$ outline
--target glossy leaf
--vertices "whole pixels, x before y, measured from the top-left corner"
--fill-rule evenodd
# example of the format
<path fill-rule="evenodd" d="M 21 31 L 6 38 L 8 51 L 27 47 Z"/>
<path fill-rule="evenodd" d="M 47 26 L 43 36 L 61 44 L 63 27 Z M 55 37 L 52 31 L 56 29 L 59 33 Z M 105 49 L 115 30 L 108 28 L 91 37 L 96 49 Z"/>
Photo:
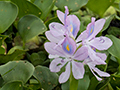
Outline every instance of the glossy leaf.
<path fill-rule="evenodd" d="M 23 17 L 19 20 L 18 27 L 18 31 L 24 42 L 25 42 L 40 34 L 41 34 L 47 30 L 47 29 L 42 20 L 39 18 L 33 15 L 27 15 Z"/>
<path fill-rule="evenodd" d="M 77 11 L 78 10 L 83 6 L 87 4 L 88 0 L 56 0 L 56 6 L 62 10 L 64 10 L 64 6 L 68 6 L 69 10 L 72 11 Z"/>
<path fill-rule="evenodd" d="M 52 9 L 56 0 L 35 0 L 34 3 L 37 7 L 40 7 L 38 8 L 42 11 L 41 18 L 41 19 L 45 19 L 48 15 Z"/>
<path fill-rule="evenodd" d="M 89 0 L 87 4 L 87 7 L 94 12 L 98 14 L 102 17 L 104 13 L 109 7 L 111 5 L 113 5 L 111 4 L 115 1 L 113 0 Z"/>
<path fill-rule="evenodd" d="M 40 87 L 39 82 L 35 79 L 30 79 L 30 83 L 29 87 L 33 90 L 37 90 L 41 88 Z"/>
<path fill-rule="evenodd" d="M 18 7 L 16 5 L 9 1 L 0 1 L 0 33 L 2 33 L 6 31 L 15 20 L 17 16 L 18 12 Z"/>
<path fill-rule="evenodd" d="M 111 15 L 107 17 L 105 17 L 106 21 L 104 26 L 102 30 L 100 31 L 102 32 L 106 30 L 109 26 L 115 15 L 114 13 L 113 15 Z"/>
<path fill-rule="evenodd" d="M 50 72 L 49 68 L 42 66 L 37 66 L 35 69 L 33 76 L 40 82 L 41 86 L 44 90 L 52 90 L 58 83 L 58 75 L 56 73 Z"/>
<path fill-rule="evenodd" d="M 21 50 L 15 50 L 12 54 L 0 55 L 0 64 L 6 63 L 10 61 L 18 60 L 22 59 L 24 54 L 25 54 L 25 51 Z"/>
<path fill-rule="evenodd" d="M 16 82 L 11 82 L 4 85 L 0 90 L 23 90 L 23 87 L 22 82 L 18 81 L 14 81 Z"/>
<path fill-rule="evenodd" d="M 96 78 L 97 77 L 92 77 L 90 81 L 90 84 L 88 90 L 95 90 L 95 89 L 99 82 Z"/>
<path fill-rule="evenodd" d="M 108 37 L 112 40 L 113 44 L 108 50 L 109 53 L 113 56 L 117 58 L 118 60 L 120 60 L 120 52 L 119 47 L 120 49 L 120 39 L 119 39 L 112 35 L 107 35 L 107 37 Z M 120 62 L 120 61 L 117 61 L 119 62 Z M 119 63 L 119 64 L 120 64 L 120 63 Z"/>
<path fill-rule="evenodd" d="M 5 49 L 2 47 L 0 47 L 0 54 L 4 54 L 5 53 Z"/>
<path fill-rule="evenodd" d="M 69 90 L 70 84 L 68 79 L 67 82 L 63 83 L 61 86 L 62 90 Z"/>
<path fill-rule="evenodd" d="M 115 27 L 111 27 L 107 30 L 108 34 L 109 34 L 113 35 L 117 37 L 120 36 L 120 28 Z"/>
<path fill-rule="evenodd" d="M 23 16 L 29 14 L 33 14 L 39 17 L 40 17 L 41 13 L 41 11 L 38 7 L 37 9 L 37 6 L 36 6 L 30 2 L 26 0 L 10 0 L 13 2 L 19 7 L 19 11 L 18 18 L 19 19 Z"/>
<path fill-rule="evenodd" d="M 84 79 L 79 79 L 78 84 L 78 89 L 76 90 L 88 90 L 88 89 L 90 82 L 89 75 L 85 74 L 86 75 L 82 78 Z"/>
<path fill-rule="evenodd" d="M 59 17 L 52 17 L 54 18 L 50 18 L 47 22 L 46 20 L 45 24 L 47 27 L 48 28 L 49 28 L 49 24 L 53 22 L 59 22 L 61 21 L 57 18 Z"/>
<path fill-rule="evenodd" d="M 104 17 L 107 16 L 109 16 L 117 13 L 114 7 L 112 6 L 111 6 L 105 11 L 104 16 Z"/>
<path fill-rule="evenodd" d="M 70 85 L 69 90 L 77 90 L 78 88 L 78 80 L 74 78 L 74 77 L 71 73 L 69 80 L 70 78 L 69 82 L 70 80 Z"/>
<path fill-rule="evenodd" d="M 22 81 L 22 83 L 26 83 L 28 80 L 33 74 L 34 70 L 34 66 L 30 63 L 27 61 L 11 61 L 5 64 L 0 66 L 0 73 L 2 77 L 5 82 L 17 81 L 18 80 Z"/>

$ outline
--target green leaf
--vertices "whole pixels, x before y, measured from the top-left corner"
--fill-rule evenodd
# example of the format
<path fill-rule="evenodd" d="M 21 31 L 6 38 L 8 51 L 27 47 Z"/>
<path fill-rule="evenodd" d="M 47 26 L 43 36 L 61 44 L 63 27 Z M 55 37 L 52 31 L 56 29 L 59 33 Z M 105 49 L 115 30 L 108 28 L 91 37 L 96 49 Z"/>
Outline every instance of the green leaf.
<path fill-rule="evenodd" d="M 114 13 L 113 15 L 111 15 L 107 17 L 105 17 L 106 21 L 104 26 L 102 30 L 100 31 L 102 32 L 106 30 L 109 26 L 115 15 Z"/>
<path fill-rule="evenodd" d="M 33 74 L 34 70 L 34 66 L 30 63 L 26 61 L 11 61 L 5 64 L 0 66 L 0 73 L 2 77 L 5 82 L 17 81 L 18 80 L 23 82 L 21 83 L 26 83 Z"/>
<path fill-rule="evenodd" d="M 58 17 L 52 17 L 54 18 L 50 18 L 47 22 L 46 20 L 45 24 L 47 27 L 48 28 L 49 28 L 49 24 L 53 22 L 59 22 L 60 24 L 60 19 L 59 21 Z"/>
<path fill-rule="evenodd" d="M 90 84 L 88 90 L 95 90 L 95 89 L 99 82 L 96 78 L 97 77 L 92 77 L 90 81 Z"/>
<path fill-rule="evenodd" d="M 107 78 L 103 80 L 97 85 L 96 90 L 104 90 L 105 87 L 109 84 L 110 78 Z"/>
<path fill-rule="evenodd" d="M 120 12 L 120 0 L 119 2 L 115 0 L 115 1 L 112 5 L 115 9 L 116 11 Z"/>
<path fill-rule="evenodd" d="M 22 82 L 18 81 L 14 81 L 16 82 L 11 82 L 4 85 L 0 90 L 23 90 L 23 87 Z"/>
<path fill-rule="evenodd" d="M 111 85 L 112 84 L 108 83 L 108 90 L 114 90 Z"/>
<path fill-rule="evenodd" d="M 70 84 L 68 79 L 67 82 L 63 83 L 61 86 L 62 90 L 69 90 Z"/>
<path fill-rule="evenodd" d="M 103 17 L 104 12 L 108 9 L 110 5 L 113 5 L 111 4 L 115 1 L 113 0 L 89 0 L 87 4 L 87 7 L 94 12 L 100 15 L 100 17 Z"/>
<path fill-rule="evenodd" d="M 119 65 L 116 59 L 115 59 L 112 55 L 108 64 L 107 71 L 108 72 L 112 74 L 117 72 L 118 70 Z"/>
<path fill-rule="evenodd" d="M 78 80 L 78 89 L 76 90 L 88 90 L 88 89 L 90 82 L 89 75 L 85 74 L 85 76 L 81 79 Z"/>
<path fill-rule="evenodd" d="M 119 87 L 115 87 L 118 89 L 116 90 L 120 90 L 120 88 Z"/>
<path fill-rule="evenodd" d="M 0 35 L 0 44 L 1 46 L 4 41 L 8 36 L 6 35 Z"/>
<path fill-rule="evenodd" d="M 2 77 L 0 77 L 0 87 L 2 87 L 4 83 L 4 81 Z"/>
<path fill-rule="evenodd" d="M 9 36 L 5 35 L 0 35 L 0 54 L 5 54 L 5 49 L 3 44 L 5 39 Z"/>
<path fill-rule="evenodd" d="M 40 17 L 41 13 L 41 10 L 36 6 L 32 3 L 26 0 L 10 0 L 13 2 L 19 7 L 19 10 L 18 19 L 25 15 L 29 14 L 33 14 L 39 17 Z M 11 13 L 11 15 L 12 15 L 12 14 Z"/>
<path fill-rule="evenodd" d="M 110 83 L 114 90 L 118 90 L 115 88 L 119 87 L 120 89 L 120 75 L 113 75 L 112 74 Z"/>
<path fill-rule="evenodd" d="M 42 66 L 37 66 L 35 69 L 33 76 L 40 82 L 41 86 L 44 90 L 52 90 L 58 83 L 58 75 L 56 73 L 50 72 L 49 68 Z"/>
<path fill-rule="evenodd" d="M 42 51 L 41 51 L 37 53 L 32 53 L 30 57 L 30 61 L 34 64 L 33 65 L 37 66 L 35 65 L 42 65 L 44 62 L 46 58 L 46 56 L 44 52 Z"/>
<path fill-rule="evenodd" d="M 115 15 L 115 18 L 119 20 L 120 20 L 120 17 L 117 15 Z"/>
<path fill-rule="evenodd" d="M 36 36 L 40 34 L 41 34 L 47 30 L 47 29 L 42 20 L 39 18 L 33 15 L 27 15 L 23 17 L 19 20 L 18 27 L 18 31 L 24 42 L 26 42 Z"/>
<path fill-rule="evenodd" d="M 64 10 L 64 6 L 68 6 L 69 10 L 72 11 L 77 11 L 78 10 L 83 6 L 87 4 L 88 0 L 57 0 L 56 2 L 56 6 L 62 10 Z"/>
<path fill-rule="evenodd" d="M 27 0 L 29 1 L 33 3 L 34 3 L 35 0 Z"/>
<path fill-rule="evenodd" d="M 107 35 L 107 37 L 108 37 L 112 40 L 113 44 L 108 50 L 108 51 L 112 56 L 116 57 L 119 61 L 118 62 L 120 62 L 120 49 L 119 51 L 120 47 L 120 39 L 119 39 L 112 35 Z M 120 63 L 119 63 L 119 64 L 120 64 Z"/>
<path fill-rule="evenodd" d="M 118 36 L 120 36 L 120 28 L 115 27 L 111 27 L 107 30 L 108 34 L 109 34 L 113 35 L 117 37 Z"/>
<path fill-rule="evenodd" d="M 18 60 L 22 59 L 24 54 L 25 54 L 25 51 L 21 50 L 15 50 L 12 54 L 0 55 L 0 64 L 6 63 L 10 61 Z"/>
<path fill-rule="evenodd" d="M 0 0 L 1 1 L 11 1 L 9 0 Z"/>
<path fill-rule="evenodd" d="M 15 50 L 22 50 L 24 49 L 20 46 L 15 46 L 9 50 L 8 53 L 9 54 L 13 54 L 11 53 L 15 52 Z"/>
<path fill-rule="evenodd" d="M 0 1 L 0 33 L 2 33 L 6 31 L 9 27 L 15 20 L 17 16 L 18 12 L 18 7 L 14 4 L 9 1 Z"/>
<path fill-rule="evenodd" d="M 109 16 L 117 13 L 114 7 L 112 6 L 111 6 L 105 11 L 104 16 Z"/>
<path fill-rule="evenodd" d="M 38 7 L 40 7 L 38 8 L 42 11 L 41 18 L 41 19 L 45 19 L 48 15 L 52 9 L 54 5 L 56 0 L 35 0 L 34 4 Z"/>
<path fill-rule="evenodd" d="M 29 82 L 30 82 L 29 86 L 32 90 L 36 90 L 40 89 L 40 87 L 39 82 L 35 79 L 30 79 Z"/>
<path fill-rule="evenodd" d="M 77 90 L 78 88 L 78 80 L 73 77 L 75 76 L 72 75 L 72 71 L 69 79 L 70 83 L 70 89 L 68 90 Z"/>
<path fill-rule="evenodd" d="M 0 54 L 4 54 L 5 53 L 5 49 L 2 47 L 0 47 Z"/>

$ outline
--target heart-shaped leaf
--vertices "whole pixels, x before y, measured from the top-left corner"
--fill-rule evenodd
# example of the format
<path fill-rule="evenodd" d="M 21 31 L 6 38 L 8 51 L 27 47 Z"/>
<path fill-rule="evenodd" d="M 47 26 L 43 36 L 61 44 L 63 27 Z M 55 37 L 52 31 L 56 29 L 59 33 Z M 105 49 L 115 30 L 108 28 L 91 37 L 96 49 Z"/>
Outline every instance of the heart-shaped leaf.
<path fill-rule="evenodd" d="M 111 4 L 112 6 L 112 3 L 116 0 L 89 0 L 87 4 L 87 7 L 94 12 L 98 14 L 102 17 L 105 11 L 108 9 Z"/>
<path fill-rule="evenodd" d="M 16 82 L 11 82 L 4 85 L 0 90 L 23 90 L 22 82 L 18 81 L 14 81 Z"/>
<path fill-rule="evenodd" d="M 69 6 L 67 7 L 71 10 L 69 11 L 77 11 L 78 10 L 83 6 L 87 4 L 88 0 L 56 0 L 56 6 L 61 9 L 64 10 L 64 6 Z"/>
<path fill-rule="evenodd" d="M 26 61 L 11 61 L 5 64 L 0 66 L 0 73 L 4 81 L 6 82 L 19 81 L 17 80 L 24 82 L 22 83 L 26 83 L 28 80 L 33 74 L 34 70 L 34 66 L 30 63 Z"/>
<path fill-rule="evenodd" d="M 112 56 L 116 57 L 119 61 L 120 63 L 120 49 L 119 51 L 120 45 L 120 39 L 119 39 L 112 35 L 107 35 L 107 37 L 108 37 L 112 40 L 113 44 L 108 50 L 108 51 Z"/>
<path fill-rule="evenodd" d="M 41 10 L 36 6 L 32 3 L 27 0 L 10 0 L 13 2 L 19 7 L 19 12 L 18 17 L 20 18 L 25 15 L 29 14 L 33 14 L 37 16 L 40 16 L 41 14 Z M 11 13 L 11 15 L 12 15 L 12 14 Z"/>
<path fill-rule="evenodd" d="M 23 17 L 19 20 L 18 25 L 18 31 L 24 42 L 25 42 L 40 34 L 41 34 L 47 30 L 47 28 L 41 19 L 36 16 L 32 15 L 27 15 Z"/>
<path fill-rule="evenodd" d="M 15 20 L 18 14 L 18 7 L 16 5 L 9 1 L 0 1 L 0 33 L 2 33 L 6 31 L 9 27 Z"/>
<path fill-rule="evenodd" d="M 58 75 L 56 73 L 50 72 L 49 68 L 42 66 L 37 66 L 35 69 L 33 76 L 39 81 L 41 85 L 44 90 L 52 90 L 58 83 Z"/>
<path fill-rule="evenodd" d="M 35 0 L 34 4 L 39 7 L 39 8 L 42 12 L 41 17 L 41 19 L 45 19 L 49 13 L 52 9 L 56 0 Z"/>

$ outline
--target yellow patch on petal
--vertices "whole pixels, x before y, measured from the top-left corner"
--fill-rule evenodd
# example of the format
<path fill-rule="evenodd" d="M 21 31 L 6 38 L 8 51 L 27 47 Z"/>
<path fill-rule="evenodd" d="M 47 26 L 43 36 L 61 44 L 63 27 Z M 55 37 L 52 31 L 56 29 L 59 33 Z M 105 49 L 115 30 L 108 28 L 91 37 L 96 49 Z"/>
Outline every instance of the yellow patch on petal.
<path fill-rule="evenodd" d="M 90 33 L 94 32 L 93 31 L 93 29 L 91 29 Z"/>
<path fill-rule="evenodd" d="M 67 45 L 66 48 L 69 52 L 70 50 L 69 45 Z"/>
<path fill-rule="evenodd" d="M 73 30 L 73 28 L 71 24 L 71 28 L 70 32 L 74 31 Z"/>

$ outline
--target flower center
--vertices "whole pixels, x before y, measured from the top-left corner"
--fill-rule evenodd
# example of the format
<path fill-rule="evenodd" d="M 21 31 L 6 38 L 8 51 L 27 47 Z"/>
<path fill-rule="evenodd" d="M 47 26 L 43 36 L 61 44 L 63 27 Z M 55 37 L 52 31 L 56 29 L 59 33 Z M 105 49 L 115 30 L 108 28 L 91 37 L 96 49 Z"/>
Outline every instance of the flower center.
<path fill-rule="evenodd" d="M 85 45 L 89 45 L 89 41 L 87 40 L 85 40 L 81 42 L 83 43 L 81 44 Z"/>

